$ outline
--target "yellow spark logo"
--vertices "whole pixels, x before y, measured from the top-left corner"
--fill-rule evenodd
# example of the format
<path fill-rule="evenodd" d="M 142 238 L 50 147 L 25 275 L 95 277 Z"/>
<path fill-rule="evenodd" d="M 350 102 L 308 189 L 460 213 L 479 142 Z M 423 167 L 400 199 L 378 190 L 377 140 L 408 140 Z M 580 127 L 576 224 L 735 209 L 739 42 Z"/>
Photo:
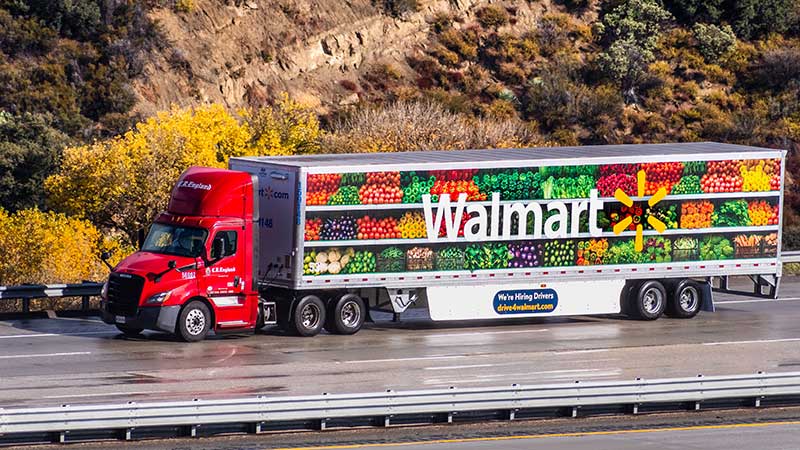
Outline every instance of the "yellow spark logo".
<path fill-rule="evenodd" d="M 646 182 L 646 174 L 644 170 L 639 170 L 637 174 L 637 196 L 642 198 L 645 194 Z M 614 197 L 623 204 L 629 208 L 633 206 L 633 200 L 621 189 L 618 187 L 614 193 Z M 613 228 L 613 232 L 618 235 L 627 228 L 634 221 L 630 213 L 626 218 L 617 223 Z M 648 204 L 651 208 L 667 196 L 666 188 L 662 187 L 648 200 Z M 658 233 L 663 233 L 666 229 L 666 225 L 660 220 L 648 214 L 647 221 Z M 643 226 L 640 222 L 636 227 L 635 250 L 641 252 L 643 249 Z"/>

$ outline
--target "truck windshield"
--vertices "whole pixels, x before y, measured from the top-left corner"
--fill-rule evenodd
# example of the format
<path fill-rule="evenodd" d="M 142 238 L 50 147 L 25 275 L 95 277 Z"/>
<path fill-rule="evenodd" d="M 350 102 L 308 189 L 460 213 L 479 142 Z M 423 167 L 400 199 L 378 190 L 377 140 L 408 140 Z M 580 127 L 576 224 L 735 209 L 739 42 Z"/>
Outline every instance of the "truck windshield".
<path fill-rule="evenodd" d="M 155 223 L 152 226 L 142 247 L 142 251 L 169 254 L 190 257 L 197 257 L 202 254 L 208 233 L 205 229 Z"/>

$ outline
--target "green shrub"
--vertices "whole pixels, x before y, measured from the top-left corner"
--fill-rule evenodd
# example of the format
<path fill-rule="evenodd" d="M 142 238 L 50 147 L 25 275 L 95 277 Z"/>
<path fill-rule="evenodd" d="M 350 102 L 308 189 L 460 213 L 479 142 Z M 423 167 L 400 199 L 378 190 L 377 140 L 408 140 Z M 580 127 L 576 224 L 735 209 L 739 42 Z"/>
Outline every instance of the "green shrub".
<path fill-rule="evenodd" d="M 736 45 L 736 36 L 730 26 L 726 24 L 721 27 L 712 24 L 710 25 L 700 23 L 696 23 L 692 29 L 694 36 L 698 43 L 699 51 L 707 61 L 713 63 L 719 61 L 722 57 L 735 49 Z"/>

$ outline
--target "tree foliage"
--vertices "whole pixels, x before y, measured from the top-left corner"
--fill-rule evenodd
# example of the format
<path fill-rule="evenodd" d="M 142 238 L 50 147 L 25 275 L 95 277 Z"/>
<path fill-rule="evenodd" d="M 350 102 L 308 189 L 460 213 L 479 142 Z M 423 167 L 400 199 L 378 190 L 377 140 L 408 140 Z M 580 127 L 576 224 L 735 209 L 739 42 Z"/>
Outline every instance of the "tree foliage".
<path fill-rule="evenodd" d="M 608 76 L 620 83 L 625 93 L 626 99 L 630 102 L 636 102 L 635 88 L 641 83 L 648 65 L 656 58 L 654 52 L 656 48 L 663 24 L 671 18 L 671 14 L 663 8 L 659 0 L 624 0 L 603 17 L 604 39 L 607 44 L 606 50 L 600 57 L 600 64 Z"/>
<path fill-rule="evenodd" d="M 25 283 L 72 283 L 84 280 L 95 280 L 102 279 L 108 271 L 99 258 L 100 252 L 111 251 L 114 258 L 111 262 L 116 262 L 132 250 L 113 237 L 104 237 L 91 223 L 52 212 L 43 212 L 37 209 L 20 210 L 12 215 L 0 208 L 0 252 L 3 256 L 0 260 L 0 285 L 15 285 Z"/>
<path fill-rule="evenodd" d="M 248 121 L 240 121 L 219 104 L 161 112 L 123 135 L 109 140 L 65 149 L 59 171 L 44 182 L 52 208 L 81 218 L 85 218 L 106 229 L 122 229 L 134 241 L 137 231 L 147 226 L 159 212 L 165 209 L 173 185 L 181 173 L 190 166 L 226 167 L 229 157 L 251 155 L 281 155 L 318 152 L 320 131 L 317 117 L 309 110 L 285 97 L 276 106 L 243 113 Z"/>
<path fill-rule="evenodd" d="M 44 194 L 42 187 L 44 180 L 56 167 L 63 147 L 70 142 L 69 138 L 58 130 L 51 127 L 47 118 L 41 115 L 27 113 L 15 116 L 0 110 L 0 207 L 12 211 L 37 206 L 41 208 L 44 204 Z"/>
<path fill-rule="evenodd" d="M 727 23 L 731 25 L 736 35 L 744 39 L 757 38 L 772 33 L 782 33 L 786 31 L 792 26 L 797 24 L 797 2 L 793 0 L 674 0 L 665 2 L 667 6 L 682 23 L 692 25 L 698 22 L 717 24 Z"/>
<path fill-rule="evenodd" d="M 86 218 L 103 227 L 125 230 L 133 238 L 138 230 L 146 226 L 166 205 L 171 187 L 183 170 L 192 165 L 223 167 L 230 156 L 246 154 L 250 135 L 246 126 L 242 125 L 218 104 L 194 109 L 176 109 L 158 114 L 121 136 L 110 140 L 65 149 L 60 170 L 46 180 L 45 185 L 53 207 L 77 217 Z"/>
<path fill-rule="evenodd" d="M 700 52 L 708 62 L 717 63 L 723 56 L 731 52 L 735 49 L 737 40 L 732 28 L 726 24 L 720 27 L 712 24 L 708 24 L 696 23 L 692 29 L 695 38 L 698 42 Z"/>

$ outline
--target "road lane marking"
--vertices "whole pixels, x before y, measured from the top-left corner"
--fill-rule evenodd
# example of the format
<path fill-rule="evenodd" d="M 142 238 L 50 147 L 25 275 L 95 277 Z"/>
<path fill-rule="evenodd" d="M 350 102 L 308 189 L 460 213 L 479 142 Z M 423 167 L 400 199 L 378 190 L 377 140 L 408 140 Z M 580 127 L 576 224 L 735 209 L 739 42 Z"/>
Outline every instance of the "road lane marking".
<path fill-rule="evenodd" d="M 0 356 L 0 359 L 18 359 L 27 358 L 48 357 L 71 356 L 84 355 L 88 355 L 93 354 L 90 352 L 66 352 L 62 353 L 36 354 L 10 355 L 4 355 Z"/>
<path fill-rule="evenodd" d="M 163 393 L 167 393 L 172 391 L 161 390 L 159 391 L 142 391 L 126 392 L 104 393 L 95 393 L 79 394 L 65 395 L 45 396 L 41 398 L 48 399 L 55 399 L 74 398 L 93 397 L 116 396 L 143 395 Z"/>
<path fill-rule="evenodd" d="M 276 450 L 321 450 L 399 447 L 444 444 L 503 441 L 533 439 L 562 438 L 612 435 L 638 434 L 685 431 L 716 430 L 747 428 L 760 428 L 774 426 L 785 426 L 800 425 L 800 421 L 777 421 L 773 422 L 749 423 L 714 425 L 706 425 L 675 427 L 598 431 L 542 434 L 467 438 L 445 439 L 422 441 L 414 441 L 395 443 L 377 443 L 336 445 L 304 447 L 289 447 L 279 448 Z"/>
<path fill-rule="evenodd" d="M 435 360 L 440 360 L 455 359 L 466 358 L 468 355 L 451 355 L 447 356 L 434 356 L 420 357 L 398 358 L 379 359 L 367 360 L 353 360 L 343 361 L 343 363 L 348 364 L 373 363 L 396 362 L 414 361 Z"/>
<path fill-rule="evenodd" d="M 536 329 L 532 330 L 516 330 L 498 331 L 476 332 L 454 333 L 443 333 L 433 334 L 421 335 L 419 336 L 425 338 L 440 337 L 455 337 L 478 336 L 509 334 L 532 333 L 545 332 L 550 330 L 548 329 Z"/>
<path fill-rule="evenodd" d="M 714 304 L 728 304 L 751 303 L 755 303 L 760 302 L 765 303 L 785 301 L 796 301 L 800 300 L 800 297 L 792 297 L 788 298 L 770 299 L 763 298 L 765 299 L 755 299 L 741 300 L 719 301 L 715 301 Z"/>
<path fill-rule="evenodd" d="M 617 368 L 602 368 L 598 369 L 572 369 L 526 372 L 485 375 L 475 375 L 470 378 L 465 378 L 452 380 L 437 378 L 426 379 L 423 383 L 428 385 L 451 384 L 480 383 L 490 382 L 495 383 L 498 379 L 502 379 L 510 377 L 525 377 L 529 378 L 534 376 L 539 380 L 545 379 L 580 378 L 590 378 L 616 376 L 621 375 L 621 369 Z"/>
<path fill-rule="evenodd" d="M 791 342 L 795 342 L 800 341 L 800 338 L 786 338 L 784 339 L 774 339 L 754 340 L 734 341 L 730 341 L 712 342 L 702 343 L 702 345 L 707 346 L 734 345 L 741 344 L 751 344 L 770 343 Z"/>
<path fill-rule="evenodd" d="M 577 354 L 600 353 L 607 352 L 611 349 L 605 348 L 600 349 L 588 349 L 582 350 L 560 351 L 555 351 L 551 353 L 554 355 L 568 355 Z"/>
<path fill-rule="evenodd" d="M 443 366 L 429 367 L 425 367 L 424 370 L 453 370 L 462 369 L 477 368 L 494 367 L 505 366 L 524 363 L 522 362 L 518 363 L 508 363 L 486 364 L 465 365 L 451 366 Z"/>
<path fill-rule="evenodd" d="M 18 339 L 22 338 L 45 337 L 68 336 L 94 335 L 96 334 L 119 334 L 118 332 L 110 331 L 96 331 L 94 332 L 88 332 L 66 333 L 45 333 L 31 334 L 9 335 L 0 336 L 0 339 Z"/>

